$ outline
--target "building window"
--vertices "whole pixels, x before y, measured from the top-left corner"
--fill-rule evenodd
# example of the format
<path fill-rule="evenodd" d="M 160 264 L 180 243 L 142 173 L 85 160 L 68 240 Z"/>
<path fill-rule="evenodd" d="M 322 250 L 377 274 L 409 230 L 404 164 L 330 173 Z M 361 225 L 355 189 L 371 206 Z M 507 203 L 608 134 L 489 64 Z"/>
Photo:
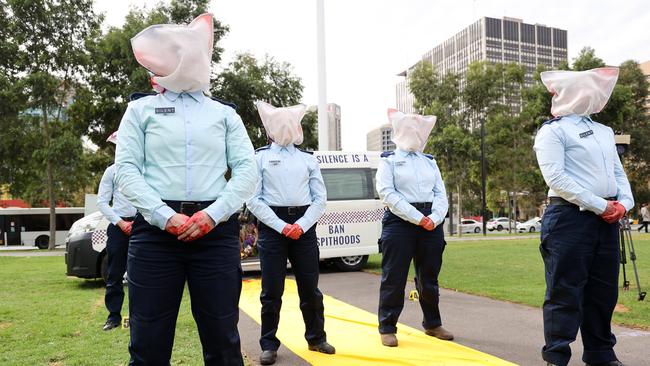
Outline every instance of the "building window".
<path fill-rule="evenodd" d="M 519 40 L 519 30 L 518 23 L 512 21 L 504 20 L 504 39 L 508 40 L 517 41 Z"/>
<path fill-rule="evenodd" d="M 525 43 L 534 44 L 535 42 L 535 29 L 534 25 L 526 24 L 522 23 L 521 26 L 521 42 Z"/>
<path fill-rule="evenodd" d="M 551 46 L 551 29 L 547 27 L 543 26 L 537 26 L 537 40 L 539 45 Z"/>
<path fill-rule="evenodd" d="M 485 18 L 486 20 L 486 35 L 487 37 L 496 38 L 502 38 L 501 27 L 501 20 L 499 19 L 489 18 Z"/>
<path fill-rule="evenodd" d="M 553 29 L 553 45 L 554 47 L 566 49 L 567 47 L 567 31 L 559 29 Z"/>

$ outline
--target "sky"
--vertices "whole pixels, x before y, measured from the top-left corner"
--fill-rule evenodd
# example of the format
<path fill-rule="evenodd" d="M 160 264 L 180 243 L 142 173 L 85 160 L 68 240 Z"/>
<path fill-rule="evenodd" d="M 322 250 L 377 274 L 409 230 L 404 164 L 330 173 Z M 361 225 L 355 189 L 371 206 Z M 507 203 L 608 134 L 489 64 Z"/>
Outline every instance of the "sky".
<path fill-rule="evenodd" d="M 650 7 L 647 0 L 602 0 L 598 1 L 576 0 L 547 0 L 543 1 L 491 0 L 325 0 L 325 24 L 327 80 L 327 101 L 341 105 L 342 143 L 344 151 L 365 150 L 367 132 L 387 122 L 386 110 L 395 106 L 395 85 L 400 79 L 397 74 L 418 61 L 423 54 L 483 16 L 501 18 L 505 16 L 522 19 L 526 23 L 537 23 L 568 30 L 568 53 L 570 62 L 585 45 L 595 48 L 597 55 L 610 65 L 617 65 L 626 60 L 631 59 L 641 62 L 650 60 Z M 248 52 L 260 57 L 268 54 L 278 61 L 291 63 L 295 75 L 301 78 L 305 88 L 302 103 L 309 105 L 317 104 L 316 27 L 316 0 L 211 0 L 210 10 L 218 20 L 229 26 L 230 30 L 220 44 L 225 50 L 221 64 L 226 65 L 237 53 Z M 96 10 L 105 13 L 105 26 L 121 26 L 130 6 L 152 6 L 160 0 L 96 0 Z"/>

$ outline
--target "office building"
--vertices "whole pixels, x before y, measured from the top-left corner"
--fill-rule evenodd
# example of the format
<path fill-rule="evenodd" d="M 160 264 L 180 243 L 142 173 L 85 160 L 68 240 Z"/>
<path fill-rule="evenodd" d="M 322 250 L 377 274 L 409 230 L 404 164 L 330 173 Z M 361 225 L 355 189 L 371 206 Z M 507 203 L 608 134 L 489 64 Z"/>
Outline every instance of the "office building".
<path fill-rule="evenodd" d="M 395 145 L 392 139 L 392 126 L 389 124 L 385 124 L 367 133 L 367 151 L 391 151 L 396 149 Z"/>
<path fill-rule="evenodd" d="M 477 21 L 427 52 L 422 56 L 421 60 L 432 64 L 435 70 L 442 75 L 451 72 L 461 75 L 460 86 L 464 87 L 464 77 L 467 72 L 469 64 L 476 61 L 488 61 L 498 63 L 508 63 L 513 62 L 526 66 L 525 81 L 527 85 L 532 84 L 534 72 L 538 65 L 544 65 L 550 68 L 554 68 L 567 61 L 567 31 L 539 24 L 529 24 L 520 19 L 505 17 L 501 19 L 483 17 Z M 414 113 L 413 104 L 413 97 L 408 88 L 408 76 L 417 63 L 397 75 L 405 77 L 396 85 L 396 104 L 398 109 L 407 113 Z"/>
<path fill-rule="evenodd" d="M 341 108 L 338 104 L 332 103 L 327 104 L 328 118 L 328 133 L 329 137 L 328 142 L 328 151 L 342 151 L 341 132 Z M 313 112 L 317 112 L 318 106 L 315 105 L 308 107 L 308 111 Z"/>

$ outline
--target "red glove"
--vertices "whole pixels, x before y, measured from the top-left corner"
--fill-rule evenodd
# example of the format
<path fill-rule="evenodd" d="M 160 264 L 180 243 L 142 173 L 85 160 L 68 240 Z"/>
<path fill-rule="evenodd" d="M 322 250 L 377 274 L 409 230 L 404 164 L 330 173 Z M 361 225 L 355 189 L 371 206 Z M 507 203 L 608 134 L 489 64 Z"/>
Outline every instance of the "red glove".
<path fill-rule="evenodd" d="M 293 240 L 297 240 L 303 233 L 303 231 L 301 227 L 297 224 L 286 224 L 282 232 L 284 236 Z"/>
<path fill-rule="evenodd" d="M 174 235 L 178 236 L 180 232 L 180 228 L 190 219 L 189 217 L 183 214 L 179 214 L 177 213 L 172 216 L 168 221 L 165 227 L 165 230 L 170 233 Z"/>
<path fill-rule="evenodd" d="M 131 235 L 132 227 L 132 222 L 128 222 L 123 220 L 120 220 L 117 224 L 117 225 L 125 235 L 129 236 Z"/>
<path fill-rule="evenodd" d="M 301 227 L 297 224 L 293 224 L 292 227 L 286 236 L 294 240 L 295 240 L 299 239 L 302 234 L 304 233 Z"/>
<path fill-rule="evenodd" d="M 130 221 L 126 223 L 126 230 L 123 229 L 123 232 L 128 236 L 130 236 L 132 231 L 132 226 L 133 222 L 131 221 Z"/>
<path fill-rule="evenodd" d="M 435 228 L 435 224 L 433 222 L 428 216 L 424 216 L 421 220 L 419 224 L 419 226 L 420 226 L 429 231 L 431 231 Z"/>
<path fill-rule="evenodd" d="M 197 212 L 179 228 L 179 233 L 178 240 L 187 242 L 195 240 L 202 237 L 211 231 L 216 225 L 213 219 L 207 214 L 203 211 Z"/>
<path fill-rule="evenodd" d="M 614 223 L 620 220 L 626 214 L 626 210 L 624 206 L 617 201 L 609 201 L 606 209 L 601 216 L 607 223 Z"/>
<path fill-rule="evenodd" d="M 289 237 L 288 234 L 292 229 L 293 227 L 294 226 L 290 224 L 286 224 L 282 231 L 282 235 L 286 236 L 284 237 Z"/>

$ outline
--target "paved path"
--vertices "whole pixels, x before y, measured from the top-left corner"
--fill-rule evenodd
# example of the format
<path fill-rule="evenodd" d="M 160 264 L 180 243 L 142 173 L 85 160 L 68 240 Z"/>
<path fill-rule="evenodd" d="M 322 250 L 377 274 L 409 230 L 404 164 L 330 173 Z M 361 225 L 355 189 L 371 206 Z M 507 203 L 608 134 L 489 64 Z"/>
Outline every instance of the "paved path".
<path fill-rule="evenodd" d="M 540 357 L 540 348 L 543 343 L 541 310 L 529 307 L 446 290 L 441 290 L 441 309 L 445 326 L 455 334 L 456 342 L 524 366 L 544 365 Z M 324 293 L 367 311 L 376 312 L 378 300 L 379 275 L 362 272 L 346 273 L 325 272 L 321 274 L 320 288 Z M 645 366 L 650 365 L 648 358 L 650 343 L 650 332 L 640 331 L 622 327 L 615 327 L 614 331 L 618 338 L 619 343 L 616 348 L 619 358 L 628 366 Z M 243 350 L 256 365 L 260 352 L 258 343 L 259 325 L 241 311 L 240 328 Z M 418 303 L 407 300 L 400 322 L 416 328 L 420 328 L 421 314 Z M 309 365 L 283 347 L 279 351 L 278 365 Z M 574 357 L 570 365 L 585 365 L 580 361 L 582 353 L 580 339 L 573 346 Z M 414 288 L 413 282 L 408 282 L 407 292 Z M 303 332 L 303 325 L 296 325 L 296 331 Z"/>
<path fill-rule="evenodd" d="M 52 251 L 48 250 L 40 250 L 35 247 L 23 247 L 20 249 L 9 247 L 11 249 L 0 249 L 0 257 L 4 256 L 13 257 L 31 257 L 54 256 L 65 256 L 65 248 L 58 248 Z"/>

